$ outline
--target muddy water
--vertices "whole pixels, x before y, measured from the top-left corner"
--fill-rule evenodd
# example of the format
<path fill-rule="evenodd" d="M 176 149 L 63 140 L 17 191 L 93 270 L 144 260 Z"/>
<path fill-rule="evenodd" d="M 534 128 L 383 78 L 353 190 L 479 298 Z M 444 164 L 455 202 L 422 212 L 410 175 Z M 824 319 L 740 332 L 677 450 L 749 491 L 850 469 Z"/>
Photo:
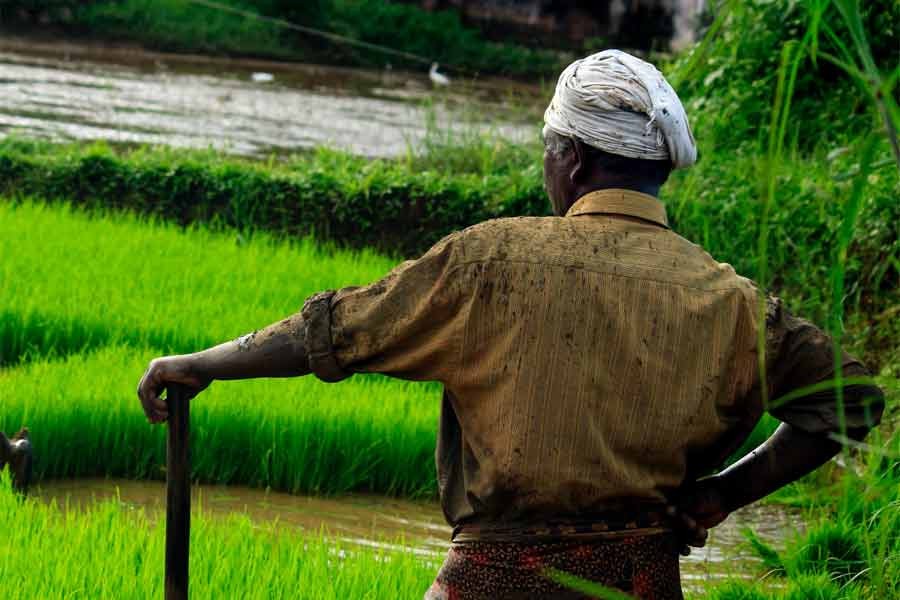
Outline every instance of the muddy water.
<path fill-rule="evenodd" d="M 395 157 L 422 143 L 432 119 L 432 131 L 456 132 L 489 131 L 496 135 L 520 141 L 536 135 L 538 92 L 534 88 L 498 81 L 473 82 L 460 80 L 447 88 L 433 89 L 427 74 L 351 69 L 256 61 L 240 61 L 144 52 L 133 48 L 43 42 L 0 35 L 0 137 L 17 131 L 19 135 L 57 140 L 107 140 L 115 142 L 220 149 L 243 155 L 260 155 L 301 150 L 324 144 L 367 156 Z M 272 81 L 258 81 L 260 72 L 271 76 Z"/>
<path fill-rule="evenodd" d="M 335 498 L 298 496 L 237 486 L 195 486 L 193 492 L 194 506 L 201 506 L 206 514 L 215 517 L 239 511 L 258 521 L 273 521 L 305 531 L 316 533 L 325 528 L 329 535 L 348 543 L 364 546 L 401 549 L 389 541 L 404 536 L 407 549 L 438 563 L 448 547 L 450 532 L 437 505 L 429 502 L 414 502 L 371 495 L 352 495 Z M 778 547 L 783 537 L 790 534 L 795 526 L 794 516 L 775 507 L 763 506 L 746 508 L 734 514 L 722 525 L 711 532 L 709 545 L 681 561 L 682 575 L 686 588 L 700 589 L 705 581 L 726 577 L 759 575 L 762 564 L 746 549 L 741 530 L 749 526 L 763 539 Z M 162 518 L 165 508 L 165 491 L 163 483 L 120 480 L 85 479 L 77 480 L 45 481 L 35 489 L 35 495 L 47 501 L 68 502 L 73 506 L 84 506 L 102 499 L 118 498 L 123 505 L 133 508 L 143 507 L 152 518 Z"/>

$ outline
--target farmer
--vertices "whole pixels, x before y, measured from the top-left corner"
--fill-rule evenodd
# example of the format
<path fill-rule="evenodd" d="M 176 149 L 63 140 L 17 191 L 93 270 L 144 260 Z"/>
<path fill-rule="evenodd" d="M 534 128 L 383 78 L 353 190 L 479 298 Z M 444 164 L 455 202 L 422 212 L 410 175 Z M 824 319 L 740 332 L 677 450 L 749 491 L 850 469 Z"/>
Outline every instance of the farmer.
<path fill-rule="evenodd" d="M 563 72 L 545 116 L 544 179 L 555 217 L 490 220 L 444 238 L 418 260 L 405 262 L 375 284 L 314 294 L 298 313 L 258 331 L 199 353 L 153 359 L 139 385 L 138 394 L 149 421 L 160 424 L 168 415 L 160 394 L 168 383 L 181 383 L 198 393 L 214 380 L 313 375 L 333 383 L 357 373 L 382 373 L 405 379 L 441 381 L 444 387 L 436 455 L 440 502 L 453 531 L 452 547 L 426 599 L 581 598 L 558 582 L 553 573 L 564 572 L 643 598 L 681 599 L 678 556 L 686 544 L 702 547 L 708 529 L 721 523 L 729 514 L 815 469 L 836 454 L 847 440 L 860 440 L 882 415 L 881 390 L 860 380 L 868 372 L 853 357 L 842 355 L 842 403 L 834 386 L 806 387 L 832 379 L 836 364 L 830 339 L 815 326 L 790 314 L 783 304 L 669 228 L 665 208 L 656 196 L 673 168 L 690 166 L 696 159 L 695 144 L 681 102 L 659 71 L 649 64 L 619 51 L 604 51 L 573 63 Z M 765 410 L 784 422 L 769 440 L 742 460 L 709 477 L 746 438 Z"/>

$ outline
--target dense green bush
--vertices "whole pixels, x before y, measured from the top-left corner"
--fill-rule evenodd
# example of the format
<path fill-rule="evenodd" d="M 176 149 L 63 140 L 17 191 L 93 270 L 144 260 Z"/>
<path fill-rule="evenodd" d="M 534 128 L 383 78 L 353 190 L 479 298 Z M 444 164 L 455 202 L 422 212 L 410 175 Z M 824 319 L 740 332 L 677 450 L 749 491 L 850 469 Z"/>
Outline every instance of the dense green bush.
<path fill-rule="evenodd" d="M 192 52 L 238 54 L 283 59 L 297 58 L 296 51 L 281 41 L 281 31 L 269 23 L 239 17 L 233 14 L 217 11 L 182 0 L 129 0 L 122 2 L 111 2 L 107 0 L 96 0 L 75 9 L 68 24 L 77 31 L 83 31 L 92 37 L 113 38 L 146 44 L 151 47 L 171 52 Z M 252 10 L 252 4 L 236 1 L 228 3 L 240 8 Z"/>
<path fill-rule="evenodd" d="M 693 120 L 695 133 L 704 140 L 706 152 L 716 148 L 730 149 L 764 139 L 772 110 L 782 48 L 787 43 L 797 44 L 808 34 L 812 9 L 822 3 L 811 0 L 790 1 L 786 0 L 728 0 L 720 4 L 717 27 L 703 42 L 679 57 L 670 70 L 673 81 L 681 96 L 688 104 L 689 114 L 701 113 L 711 118 Z M 787 139 L 803 152 L 846 143 L 852 137 L 870 130 L 873 122 L 868 99 L 857 87 L 849 75 L 826 59 L 826 55 L 840 57 L 839 43 L 853 49 L 847 27 L 836 6 L 832 1 L 821 19 L 819 32 L 804 54 L 794 90 Z M 900 4 L 894 0 L 873 0 L 860 3 L 863 24 L 874 61 L 883 73 L 889 74 L 897 68 L 900 45 Z"/>
<path fill-rule="evenodd" d="M 312 235 L 353 247 L 373 246 L 393 254 L 413 255 L 421 252 L 445 234 L 489 218 L 525 214 L 544 214 L 549 207 L 541 188 L 538 166 L 517 176 L 464 174 L 446 175 L 427 170 L 415 171 L 402 163 L 369 160 L 342 153 L 323 150 L 309 156 L 297 157 L 287 166 L 269 168 L 261 164 L 245 162 L 210 153 L 188 153 L 158 149 L 117 154 L 106 147 L 54 146 L 42 143 L 7 140 L 0 143 L 0 188 L 6 194 L 33 194 L 48 198 L 66 199 L 87 207 L 128 209 L 183 224 L 202 222 L 241 229 L 263 229 L 290 236 Z"/>
<path fill-rule="evenodd" d="M 389 64 L 405 68 L 423 68 L 422 64 L 397 56 L 334 42 L 239 15 L 179 0 L 4 0 L 0 4 L 0 24 L 19 23 L 42 25 L 48 22 L 72 32 L 99 38 L 124 39 L 164 50 L 230 54 L 378 67 Z M 489 42 L 477 30 L 464 25 L 458 13 L 452 10 L 429 12 L 415 6 L 378 0 L 321 0 L 298 2 L 282 0 L 220 0 L 222 4 L 253 13 L 318 29 L 440 62 L 467 75 L 477 73 L 554 77 L 566 60 L 559 53 L 510 44 Z"/>
<path fill-rule="evenodd" d="M 402 50 L 431 58 L 439 62 L 473 71 L 523 76 L 536 74 L 555 78 L 565 61 L 555 53 L 513 45 L 487 42 L 477 30 L 464 26 L 457 11 L 446 10 L 429 13 L 412 6 L 380 0 L 333 0 L 325 11 L 327 28 L 357 39 Z M 386 58 L 367 52 L 354 52 L 351 58 L 354 63 L 384 65 Z"/>

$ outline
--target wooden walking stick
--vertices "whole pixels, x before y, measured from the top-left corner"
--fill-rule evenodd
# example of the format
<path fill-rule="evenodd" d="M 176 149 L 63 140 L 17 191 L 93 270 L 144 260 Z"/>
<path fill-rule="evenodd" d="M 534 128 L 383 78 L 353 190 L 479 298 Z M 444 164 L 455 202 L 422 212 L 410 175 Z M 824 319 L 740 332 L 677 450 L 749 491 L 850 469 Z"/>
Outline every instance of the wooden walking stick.
<path fill-rule="evenodd" d="M 189 443 L 189 395 L 184 385 L 172 384 L 167 387 L 167 401 L 169 409 L 167 439 L 167 490 L 166 523 L 165 586 L 165 600 L 188 600 L 188 575 L 190 516 L 190 466 Z"/>

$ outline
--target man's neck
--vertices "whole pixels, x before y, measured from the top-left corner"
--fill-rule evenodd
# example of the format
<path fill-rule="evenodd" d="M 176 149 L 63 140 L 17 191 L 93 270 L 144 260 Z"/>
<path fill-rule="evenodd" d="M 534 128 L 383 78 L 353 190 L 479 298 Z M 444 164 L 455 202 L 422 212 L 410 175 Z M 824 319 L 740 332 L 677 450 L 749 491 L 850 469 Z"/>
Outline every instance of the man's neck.
<path fill-rule="evenodd" d="M 605 178 L 603 180 L 588 182 L 584 184 L 580 185 L 576 188 L 576 200 L 592 192 L 607 189 L 624 189 L 642 193 L 657 197 L 661 186 L 657 184 L 644 181 L 640 182 L 632 180 Z"/>

